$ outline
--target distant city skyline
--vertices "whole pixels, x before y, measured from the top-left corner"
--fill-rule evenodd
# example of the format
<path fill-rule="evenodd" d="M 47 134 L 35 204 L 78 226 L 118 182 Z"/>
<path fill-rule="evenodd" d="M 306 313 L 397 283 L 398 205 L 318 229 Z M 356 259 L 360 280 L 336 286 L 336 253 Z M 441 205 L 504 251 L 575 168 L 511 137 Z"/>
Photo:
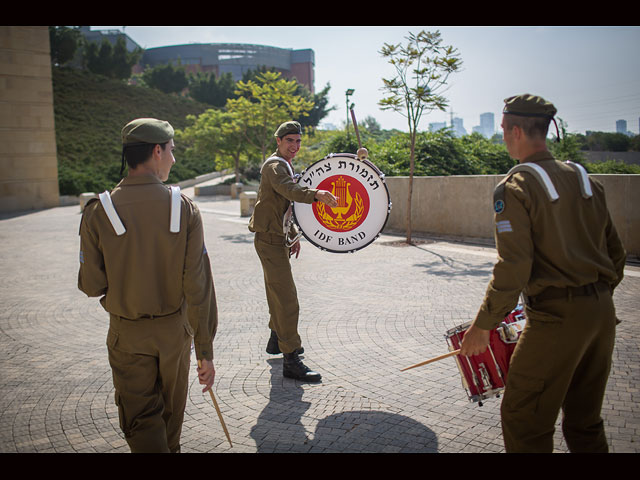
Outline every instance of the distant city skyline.
<path fill-rule="evenodd" d="M 461 118 L 465 129 L 469 131 L 480 124 L 480 114 L 494 113 L 496 133 L 501 132 L 500 125 L 503 99 L 519 93 L 539 94 L 555 104 L 558 110 L 557 117 L 565 122 L 569 133 L 585 133 L 589 131 L 615 132 L 617 120 L 625 120 L 631 133 L 637 134 L 639 130 L 640 108 L 640 55 L 636 52 L 640 41 L 640 27 L 542 26 L 511 27 L 391 26 L 274 26 L 270 27 L 256 26 L 126 26 L 95 26 L 91 29 L 121 29 L 143 48 L 191 43 L 248 43 L 295 49 L 311 48 L 315 54 L 315 86 L 316 92 L 330 84 L 329 105 L 336 108 L 322 121 L 343 128 L 347 116 L 345 91 L 355 89 L 351 98 L 358 121 L 371 116 L 385 129 L 407 130 L 407 120 L 397 113 L 379 110 L 378 102 L 383 98 L 382 79 L 394 75 L 392 68 L 379 52 L 384 44 L 406 44 L 406 35 L 422 31 L 440 31 L 444 44 L 458 48 L 463 62 L 462 71 L 451 76 L 445 96 L 450 100 L 446 112 L 431 112 L 423 117 L 420 129 L 427 130 L 430 123 L 444 122 L 451 123 L 451 118 Z"/>

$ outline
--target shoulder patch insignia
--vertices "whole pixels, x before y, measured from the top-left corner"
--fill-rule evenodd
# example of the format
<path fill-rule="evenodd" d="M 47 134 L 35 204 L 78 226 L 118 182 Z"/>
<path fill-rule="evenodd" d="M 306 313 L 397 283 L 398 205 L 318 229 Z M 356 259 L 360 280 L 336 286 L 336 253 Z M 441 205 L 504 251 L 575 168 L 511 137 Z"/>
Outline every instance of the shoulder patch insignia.
<path fill-rule="evenodd" d="M 505 210 L 504 191 L 505 187 L 504 182 L 500 182 L 497 186 L 494 191 L 494 212 L 497 214 L 501 214 Z"/>

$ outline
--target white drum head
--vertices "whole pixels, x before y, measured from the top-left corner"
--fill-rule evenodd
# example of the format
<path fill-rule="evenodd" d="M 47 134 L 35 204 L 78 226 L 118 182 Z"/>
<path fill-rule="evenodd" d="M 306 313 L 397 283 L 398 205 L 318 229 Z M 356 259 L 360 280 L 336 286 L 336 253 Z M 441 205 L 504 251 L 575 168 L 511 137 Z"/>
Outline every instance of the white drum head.
<path fill-rule="evenodd" d="M 337 253 L 353 252 L 363 248 L 375 240 L 385 226 L 391 207 L 389 193 L 382 174 L 370 161 L 358 159 L 356 155 L 344 153 L 330 155 L 308 167 L 298 180 L 299 184 L 311 188 L 330 191 L 338 198 L 338 207 L 332 208 L 318 201 L 311 204 L 293 203 L 293 214 L 296 222 L 306 239 L 321 249 Z"/>

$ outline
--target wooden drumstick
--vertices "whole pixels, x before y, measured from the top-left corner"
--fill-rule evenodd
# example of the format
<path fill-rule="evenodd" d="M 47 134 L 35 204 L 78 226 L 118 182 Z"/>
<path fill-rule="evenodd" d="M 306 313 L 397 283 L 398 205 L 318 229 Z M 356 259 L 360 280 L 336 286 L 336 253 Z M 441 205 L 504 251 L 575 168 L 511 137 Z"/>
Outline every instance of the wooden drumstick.
<path fill-rule="evenodd" d="M 353 104 L 350 109 L 350 111 L 352 119 L 354 126 L 354 130 L 355 130 L 358 143 L 359 147 L 362 148 L 362 145 L 359 132 L 358 126 L 356 121 L 355 114 L 353 108 Z"/>
<path fill-rule="evenodd" d="M 456 355 L 460 353 L 460 349 L 458 349 L 442 355 L 441 355 L 425 361 L 405 368 L 400 370 L 400 371 L 404 371 L 421 366 L 452 356 Z"/>
<path fill-rule="evenodd" d="M 209 390 L 209 392 L 212 400 L 218 416 L 221 424 L 222 426 L 227 439 L 231 447 L 233 447 L 226 425 L 223 419 L 222 415 L 215 397 L 211 387 Z M 198 360 L 198 367 L 201 368 L 201 362 L 202 361 Z"/>

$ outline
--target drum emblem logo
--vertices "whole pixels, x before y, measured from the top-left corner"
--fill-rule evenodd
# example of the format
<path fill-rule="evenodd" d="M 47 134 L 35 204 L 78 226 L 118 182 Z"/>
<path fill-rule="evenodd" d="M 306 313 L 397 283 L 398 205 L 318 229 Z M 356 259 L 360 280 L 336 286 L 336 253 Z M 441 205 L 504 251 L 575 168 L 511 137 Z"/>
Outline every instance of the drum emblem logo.
<path fill-rule="evenodd" d="M 315 203 L 313 209 L 316 219 L 328 229 L 337 232 L 346 232 L 355 229 L 366 219 L 369 208 L 369 197 L 366 188 L 356 179 L 350 176 L 340 175 L 336 175 L 325 179 L 318 185 L 317 189 L 328 190 L 338 198 L 338 207 L 329 207 L 320 201 Z"/>

